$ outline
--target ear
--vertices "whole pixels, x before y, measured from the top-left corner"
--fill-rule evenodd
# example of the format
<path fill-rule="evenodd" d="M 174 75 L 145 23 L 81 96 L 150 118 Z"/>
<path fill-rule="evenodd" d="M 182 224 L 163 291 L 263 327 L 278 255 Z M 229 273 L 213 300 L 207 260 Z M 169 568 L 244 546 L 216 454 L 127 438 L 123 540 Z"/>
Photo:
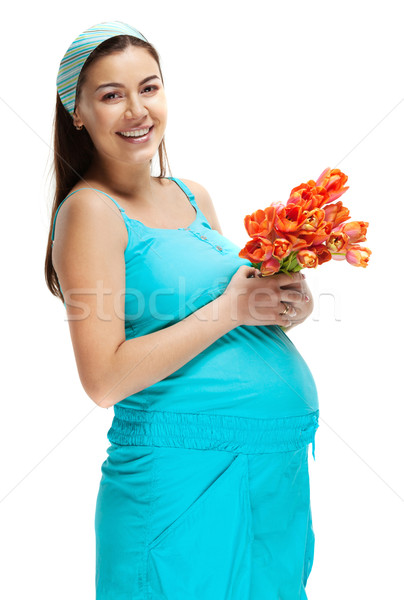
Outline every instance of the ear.
<path fill-rule="evenodd" d="M 78 113 L 78 111 L 76 107 L 73 113 L 73 123 L 75 127 L 80 127 L 84 125 Z"/>

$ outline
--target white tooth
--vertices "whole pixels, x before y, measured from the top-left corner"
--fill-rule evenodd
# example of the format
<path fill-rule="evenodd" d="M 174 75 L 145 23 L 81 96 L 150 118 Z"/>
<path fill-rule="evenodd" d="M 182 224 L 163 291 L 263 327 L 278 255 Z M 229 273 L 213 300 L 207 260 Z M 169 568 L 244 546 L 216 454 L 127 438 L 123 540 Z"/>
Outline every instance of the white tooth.
<path fill-rule="evenodd" d="M 127 137 L 140 137 L 147 134 L 150 129 L 151 128 L 145 128 L 145 129 L 137 131 L 138 132 L 119 132 L 123 135 Z"/>

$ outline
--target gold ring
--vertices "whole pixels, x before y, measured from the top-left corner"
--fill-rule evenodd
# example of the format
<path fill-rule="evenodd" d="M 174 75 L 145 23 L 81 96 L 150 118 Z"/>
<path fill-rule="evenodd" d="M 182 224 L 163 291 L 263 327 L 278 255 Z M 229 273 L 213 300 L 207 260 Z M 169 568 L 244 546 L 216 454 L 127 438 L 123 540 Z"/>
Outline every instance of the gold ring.
<path fill-rule="evenodd" d="M 290 304 L 287 303 L 283 301 L 280 301 L 284 304 L 285 308 L 283 312 L 282 313 L 278 313 L 282 316 L 288 313 L 290 308 Z"/>

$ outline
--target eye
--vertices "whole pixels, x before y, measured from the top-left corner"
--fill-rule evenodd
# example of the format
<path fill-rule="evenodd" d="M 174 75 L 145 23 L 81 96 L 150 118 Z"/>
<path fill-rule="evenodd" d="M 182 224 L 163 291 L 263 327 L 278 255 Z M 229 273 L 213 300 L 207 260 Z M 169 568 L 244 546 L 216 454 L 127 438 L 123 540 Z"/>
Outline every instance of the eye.
<path fill-rule="evenodd" d="M 103 100 L 106 99 L 110 99 L 110 95 L 111 96 L 117 95 L 117 93 L 109 93 L 103 96 Z"/>
<path fill-rule="evenodd" d="M 147 86 L 146 89 L 145 87 L 143 91 L 155 89 L 156 90 L 158 90 L 158 86 L 153 86 L 153 85 L 151 86 Z"/>

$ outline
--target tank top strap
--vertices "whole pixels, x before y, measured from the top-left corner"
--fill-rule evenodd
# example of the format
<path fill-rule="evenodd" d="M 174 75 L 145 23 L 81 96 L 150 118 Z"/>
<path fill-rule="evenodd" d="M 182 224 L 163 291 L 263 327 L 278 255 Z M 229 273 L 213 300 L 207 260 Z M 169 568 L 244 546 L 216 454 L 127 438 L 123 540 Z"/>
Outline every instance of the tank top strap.
<path fill-rule="evenodd" d="M 91 189 L 102 193 L 109 197 L 116 205 L 124 216 L 125 212 L 123 208 L 119 205 L 117 201 L 113 199 L 110 195 L 103 191 L 95 188 L 87 187 L 83 187 L 73 191 L 64 198 L 60 204 L 55 214 L 53 222 L 52 234 L 51 239 L 53 244 L 55 228 L 56 220 L 56 218 L 61 207 L 64 202 L 73 194 L 83 189 Z"/>
<path fill-rule="evenodd" d="M 196 210 L 196 211 L 200 210 L 196 203 L 194 194 L 191 191 L 187 185 L 181 180 L 175 177 L 166 177 L 166 179 L 169 179 L 174 181 L 184 192 L 184 193 L 188 196 L 189 200 Z"/>

